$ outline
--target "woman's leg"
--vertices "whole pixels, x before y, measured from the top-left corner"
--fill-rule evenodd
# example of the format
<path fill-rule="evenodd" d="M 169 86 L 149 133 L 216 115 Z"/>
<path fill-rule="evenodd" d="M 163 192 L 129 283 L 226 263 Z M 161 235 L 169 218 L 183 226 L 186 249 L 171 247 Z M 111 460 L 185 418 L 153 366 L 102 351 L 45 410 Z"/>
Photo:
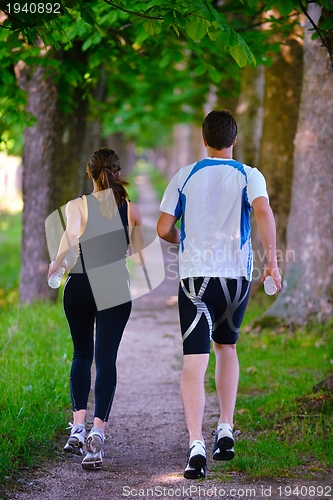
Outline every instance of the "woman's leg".
<path fill-rule="evenodd" d="M 125 327 L 130 315 L 132 305 L 130 301 L 109 309 L 98 311 L 96 315 L 96 333 L 95 356 L 96 371 L 95 390 L 95 403 L 94 426 L 98 426 L 104 430 L 105 423 L 108 419 L 116 387 L 116 360 L 119 346 Z"/>
<path fill-rule="evenodd" d="M 95 403 L 94 426 L 86 439 L 87 453 L 82 462 L 82 468 L 89 470 L 97 470 L 102 467 L 104 436 L 105 423 L 107 422 L 111 407 L 116 387 L 116 362 L 117 354 L 122 335 L 129 317 L 131 309 L 131 302 L 127 302 L 115 307 L 97 312 L 96 317 L 96 331 L 95 354 L 96 375 L 95 386 Z"/>
<path fill-rule="evenodd" d="M 88 280 L 87 275 L 83 274 L 73 274 L 69 278 L 64 290 L 64 308 L 73 342 L 74 351 L 70 375 L 70 388 L 72 404 L 72 408 L 74 413 L 74 422 L 83 425 L 91 383 L 91 367 L 93 358 L 94 346 L 93 334 L 96 309 L 95 303 Z"/>

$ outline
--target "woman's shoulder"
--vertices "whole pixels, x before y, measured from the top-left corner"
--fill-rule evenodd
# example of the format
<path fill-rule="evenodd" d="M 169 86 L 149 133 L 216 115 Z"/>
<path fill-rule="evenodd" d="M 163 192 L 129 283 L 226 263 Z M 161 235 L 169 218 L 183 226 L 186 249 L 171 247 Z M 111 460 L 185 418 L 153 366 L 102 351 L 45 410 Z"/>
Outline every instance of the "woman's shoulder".
<path fill-rule="evenodd" d="M 79 205 L 83 205 L 83 198 L 81 197 L 79 197 L 68 201 L 66 206 L 71 207 L 77 206 Z"/>
<path fill-rule="evenodd" d="M 84 209 L 84 201 L 83 197 L 79 197 L 68 201 L 66 205 L 66 211 L 69 212 L 75 212 L 80 211 L 78 212 L 82 213 Z"/>
<path fill-rule="evenodd" d="M 128 209 L 129 207 L 131 221 L 137 224 L 141 225 L 141 214 L 138 205 L 132 202 L 127 202 L 128 204 Z"/>

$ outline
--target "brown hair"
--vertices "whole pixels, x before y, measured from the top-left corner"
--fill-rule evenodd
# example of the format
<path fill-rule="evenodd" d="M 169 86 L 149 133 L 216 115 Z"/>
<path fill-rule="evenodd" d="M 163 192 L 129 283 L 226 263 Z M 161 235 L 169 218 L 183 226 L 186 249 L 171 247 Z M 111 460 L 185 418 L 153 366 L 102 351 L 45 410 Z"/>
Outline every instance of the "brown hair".
<path fill-rule="evenodd" d="M 121 178 L 120 173 L 121 168 L 120 164 L 120 160 L 117 154 L 113 150 L 106 148 L 100 148 L 99 150 L 95 151 L 86 165 L 88 171 L 91 175 L 96 184 L 97 191 L 103 191 L 109 189 L 113 190 L 112 191 L 118 208 L 128 197 L 128 194 L 126 188 L 129 184 L 128 182 Z M 110 217 L 114 211 L 111 208 L 112 203 L 108 202 L 108 196 L 106 196 L 104 200 L 101 197 L 101 212 L 102 214 Z"/>
<path fill-rule="evenodd" d="M 216 111 L 211 111 L 206 117 L 203 123 L 202 132 L 204 138 L 208 146 L 217 150 L 220 150 L 224 148 L 229 148 L 234 142 L 237 136 L 237 125 L 230 111 L 228 110 L 220 110 Z"/>

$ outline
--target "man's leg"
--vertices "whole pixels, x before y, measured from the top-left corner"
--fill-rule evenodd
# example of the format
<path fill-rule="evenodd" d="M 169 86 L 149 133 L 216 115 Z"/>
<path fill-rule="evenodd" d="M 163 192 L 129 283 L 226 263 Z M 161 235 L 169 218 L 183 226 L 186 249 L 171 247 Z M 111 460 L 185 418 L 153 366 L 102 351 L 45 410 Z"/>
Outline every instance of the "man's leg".
<path fill-rule="evenodd" d="M 213 345 L 216 358 L 215 380 L 220 410 L 220 418 L 218 424 L 227 423 L 233 428 L 233 418 L 236 400 L 239 376 L 239 367 L 238 358 L 236 350 L 236 344 L 226 344 L 222 345 L 213 341 Z"/>
<path fill-rule="evenodd" d="M 220 410 L 220 416 L 217 430 L 215 434 L 215 439 L 213 455 L 213 460 L 231 460 L 235 455 L 234 451 L 233 424 L 233 417 L 236 400 L 239 375 L 239 364 L 235 344 L 218 344 L 214 342 L 213 344 L 216 357 L 216 365 L 215 378 Z"/>
<path fill-rule="evenodd" d="M 192 354 L 183 356 L 183 370 L 180 384 L 182 400 L 184 408 L 186 422 L 190 440 L 190 447 L 194 440 L 199 440 L 203 441 L 202 430 L 202 426 L 205 403 L 205 399 L 204 378 L 208 363 L 209 354 Z"/>

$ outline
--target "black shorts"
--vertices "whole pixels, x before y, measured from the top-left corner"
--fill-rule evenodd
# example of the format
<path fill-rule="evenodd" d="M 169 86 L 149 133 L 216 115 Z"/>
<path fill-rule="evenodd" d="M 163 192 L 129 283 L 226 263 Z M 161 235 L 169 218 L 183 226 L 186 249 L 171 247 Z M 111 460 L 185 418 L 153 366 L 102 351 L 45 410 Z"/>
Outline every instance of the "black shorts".
<path fill-rule="evenodd" d="M 250 282 L 243 278 L 196 277 L 180 280 L 178 302 L 184 354 L 199 354 L 210 353 L 210 340 L 220 344 L 235 344 L 237 340 L 239 331 L 247 305 L 250 291 Z"/>

